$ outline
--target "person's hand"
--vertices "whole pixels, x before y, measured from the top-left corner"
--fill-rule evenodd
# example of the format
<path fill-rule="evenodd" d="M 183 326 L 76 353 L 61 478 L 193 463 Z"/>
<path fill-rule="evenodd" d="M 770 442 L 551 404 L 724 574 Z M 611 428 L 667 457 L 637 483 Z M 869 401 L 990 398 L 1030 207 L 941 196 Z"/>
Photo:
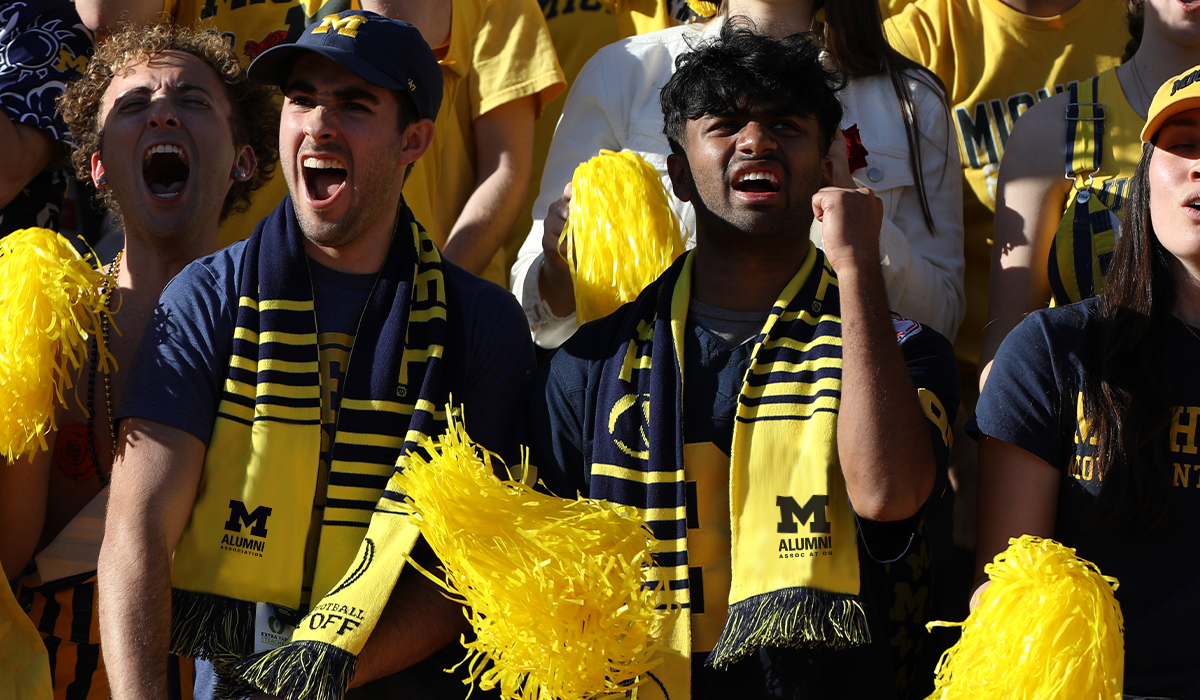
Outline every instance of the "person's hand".
<path fill-rule="evenodd" d="M 542 242 L 544 255 L 546 262 L 567 271 L 567 251 L 565 239 L 560 243 L 560 238 L 570 212 L 570 203 L 573 193 L 572 183 L 568 183 L 564 189 L 562 197 L 550 204 L 543 225 L 543 238 Z"/>
<path fill-rule="evenodd" d="M 978 604 L 982 595 L 990 585 L 991 581 L 988 579 L 978 586 L 973 592 L 970 598 L 969 605 L 969 610 L 974 611 Z"/>
<path fill-rule="evenodd" d="M 833 186 L 823 188 L 814 195 L 812 201 L 814 216 L 821 222 L 825 253 L 835 271 L 839 273 L 851 266 L 861 269 L 867 269 L 871 266 L 878 267 L 880 263 L 879 238 L 883 217 L 883 204 L 869 188 L 862 187 L 854 189 Z"/>
<path fill-rule="evenodd" d="M 570 203 L 573 192 L 572 186 L 569 182 L 564 189 L 563 196 L 550 205 L 543 223 L 543 259 L 538 278 L 539 293 L 556 316 L 566 316 L 573 312 L 575 307 L 573 285 L 567 255 L 566 241 L 559 242 L 570 211 Z"/>
<path fill-rule="evenodd" d="M 847 142 L 841 129 L 838 129 L 829 149 L 829 157 L 833 164 L 833 169 L 831 185 L 835 187 L 851 189 L 856 187 L 849 167 Z"/>

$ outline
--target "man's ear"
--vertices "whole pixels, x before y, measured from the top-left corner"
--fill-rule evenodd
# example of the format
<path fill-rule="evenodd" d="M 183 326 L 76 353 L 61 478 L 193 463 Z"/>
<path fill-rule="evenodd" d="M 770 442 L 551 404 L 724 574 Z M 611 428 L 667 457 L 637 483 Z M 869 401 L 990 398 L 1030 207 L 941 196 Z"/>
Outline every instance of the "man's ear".
<path fill-rule="evenodd" d="M 672 153 L 667 157 L 667 170 L 672 183 L 672 190 L 678 199 L 685 202 L 690 202 L 695 194 L 694 185 L 688 161 L 685 157 Z"/>
<path fill-rule="evenodd" d="M 230 175 L 235 179 L 241 181 L 247 181 L 251 179 L 257 167 L 257 159 L 252 147 L 247 144 L 243 144 L 240 148 L 234 163 L 234 172 Z M 241 177 L 237 177 L 240 173 Z"/>
<path fill-rule="evenodd" d="M 399 163 L 405 166 L 418 160 L 428 149 L 434 136 L 435 128 L 434 123 L 431 119 L 425 118 L 409 124 L 402 136 L 402 145 Z"/>
<path fill-rule="evenodd" d="M 832 157 L 827 153 L 825 157 L 822 158 L 821 165 L 821 187 L 823 188 L 833 185 L 834 162 Z"/>
<path fill-rule="evenodd" d="M 101 161 L 99 151 L 91 155 L 90 164 L 91 162 L 91 174 L 94 186 L 101 189 L 106 184 L 105 171 L 104 167 Z"/>

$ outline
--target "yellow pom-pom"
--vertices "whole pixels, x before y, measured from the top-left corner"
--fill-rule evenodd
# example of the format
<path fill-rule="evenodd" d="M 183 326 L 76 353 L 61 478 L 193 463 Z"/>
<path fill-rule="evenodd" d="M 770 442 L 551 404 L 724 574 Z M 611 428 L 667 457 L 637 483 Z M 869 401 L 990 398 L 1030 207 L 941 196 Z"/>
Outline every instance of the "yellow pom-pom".
<path fill-rule="evenodd" d="M 686 4 L 698 15 L 703 18 L 709 18 L 713 16 L 717 13 L 718 9 L 717 3 L 706 0 L 686 0 Z"/>
<path fill-rule="evenodd" d="M 447 572 L 443 587 L 466 605 L 477 639 L 466 643 L 469 675 L 483 689 L 499 687 L 505 700 L 574 700 L 630 690 L 654 664 L 665 613 L 656 610 L 652 591 L 642 588 L 642 573 L 649 567 L 656 542 L 634 509 L 588 499 L 568 500 L 539 494 L 525 483 L 501 480 L 494 475 L 492 455 L 474 445 L 448 408 L 449 428 L 436 442 L 425 438 L 421 446 L 432 457 L 428 462 L 417 453 L 404 458 L 406 467 L 393 477 L 391 486 L 408 495 L 412 516 Z"/>
<path fill-rule="evenodd" d="M 929 626 L 962 626 L 961 640 L 941 657 L 931 700 L 973 700 L 1002 699 L 1047 700 L 1065 698 L 1121 700 L 1123 681 L 1123 617 L 1113 593 L 1118 584 L 1115 578 L 1102 576 L 1096 565 L 1077 557 L 1074 550 L 1051 540 L 1027 535 L 1009 540 L 1010 547 L 984 568 L 991 580 L 974 610 L 964 623 L 932 622 Z"/>
<path fill-rule="evenodd" d="M 72 387 L 72 374 L 87 357 L 89 334 L 99 333 L 101 314 L 107 314 L 102 287 L 106 276 L 81 257 L 65 238 L 54 232 L 37 227 L 17 231 L 0 240 L 0 351 L 0 454 L 10 461 L 48 447 L 45 434 L 56 427 L 54 417 L 55 403 L 64 404 L 64 390 Z M 99 370 L 107 372 L 113 359 L 101 341 Z"/>
<path fill-rule="evenodd" d="M 573 192 L 568 220 L 559 241 L 567 241 L 567 258 L 572 275 L 578 324 L 608 315 L 621 305 L 632 300 L 685 251 L 678 220 L 670 206 L 670 199 L 656 170 L 635 153 L 602 150 L 599 155 L 578 166 L 572 178 Z"/>

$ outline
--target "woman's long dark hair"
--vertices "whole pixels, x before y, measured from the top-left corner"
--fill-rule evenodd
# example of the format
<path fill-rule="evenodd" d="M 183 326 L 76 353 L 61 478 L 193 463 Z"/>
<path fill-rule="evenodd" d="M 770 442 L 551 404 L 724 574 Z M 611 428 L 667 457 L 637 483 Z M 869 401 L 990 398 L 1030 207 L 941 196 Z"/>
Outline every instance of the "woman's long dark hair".
<path fill-rule="evenodd" d="M 817 0 L 814 6 L 814 13 L 824 6 L 826 27 L 826 42 L 845 73 L 852 79 L 884 74 L 890 78 L 901 107 L 909 149 L 909 162 L 917 189 L 925 222 L 932 232 L 937 230 L 927 200 L 927 190 L 921 168 L 921 132 L 919 118 L 909 82 L 910 74 L 934 90 L 946 105 L 947 91 L 939 78 L 922 66 L 899 53 L 891 46 L 884 35 L 882 14 L 877 0 Z"/>
<path fill-rule="evenodd" d="M 1172 478 L 1168 431 L 1173 410 L 1169 403 L 1168 367 L 1162 356 L 1165 338 L 1173 322 L 1172 313 L 1177 294 L 1170 263 L 1172 256 L 1158 240 L 1151 221 L 1148 173 L 1154 145 L 1145 143 L 1141 160 L 1130 183 L 1130 193 L 1110 268 L 1100 299 L 1101 332 L 1090 355 L 1083 386 L 1085 414 L 1091 418 L 1098 444 L 1097 464 L 1103 487 L 1084 521 L 1102 532 L 1128 528 L 1142 535 L 1164 527 L 1169 515 Z"/>
<path fill-rule="evenodd" d="M 1127 43 L 1121 59 L 1122 64 L 1127 63 L 1137 51 L 1141 44 L 1144 28 L 1144 0 L 1127 0 L 1126 4 L 1128 29 L 1131 37 Z"/>

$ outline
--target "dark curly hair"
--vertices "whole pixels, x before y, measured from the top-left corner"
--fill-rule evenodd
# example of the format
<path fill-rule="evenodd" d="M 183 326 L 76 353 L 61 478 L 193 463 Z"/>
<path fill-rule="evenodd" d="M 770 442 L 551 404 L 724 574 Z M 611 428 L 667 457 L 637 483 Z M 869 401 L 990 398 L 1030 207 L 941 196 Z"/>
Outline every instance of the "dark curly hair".
<path fill-rule="evenodd" d="M 225 199 L 221 213 L 222 220 L 231 213 L 244 211 L 249 207 L 251 193 L 264 185 L 275 171 L 278 159 L 279 110 L 272 89 L 247 82 L 245 71 L 225 39 L 214 32 L 179 26 L 166 21 L 150 25 L 132 25 L 123 27 L 98 45 L 82 78 L 72 83 L 57 102 L 77 146 L 70 158 L 77 176 L 83 182 L 91 182 L 91 155 L 100 151 L 103 139 L 103 126 L 100 117 L 102 99 L 113 78 L 122 74 L 129 62 L 146 63 L 151 56 L 168 51 L 180 51 L 197 57 L 211 67 L 224 84 L 231 106 L 230 124 L 235 145 L 248 144 L 253 149 L 257 162 L 256 171 L 247 181 L 234 181 Z M 119 216 L 119 209 L 110 188 L 99 188 L 97 196 L 108 210 Z"/>
<path fill-rule="evenodd" d="M 660 103 L 664 116 L 664 132 L 674 152 L 682 156 L 687 121 L 709 114 L 722 114 L 744 107 L 750 102 L 762 100 L 786 106 L 801 115 L 815 117 L 818 123 L 822 155 L 827 151 L 841 120 L 843 111 L 836 93 L 847 85 L 847 78 L 841 70 L 827 66 L 827 52 L 814 35 L 800 33 L 777 39 L 755 33 L 753 23 L 739 17 L 726 22 L 716 40 L 703 43 L 676 58 L 676 71 L 660 92 Z"/>

